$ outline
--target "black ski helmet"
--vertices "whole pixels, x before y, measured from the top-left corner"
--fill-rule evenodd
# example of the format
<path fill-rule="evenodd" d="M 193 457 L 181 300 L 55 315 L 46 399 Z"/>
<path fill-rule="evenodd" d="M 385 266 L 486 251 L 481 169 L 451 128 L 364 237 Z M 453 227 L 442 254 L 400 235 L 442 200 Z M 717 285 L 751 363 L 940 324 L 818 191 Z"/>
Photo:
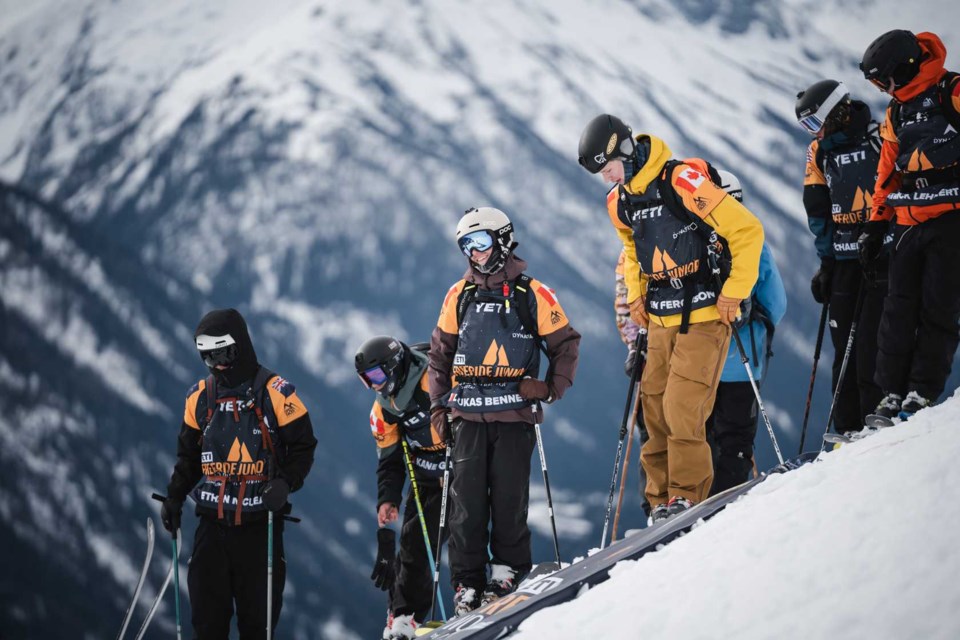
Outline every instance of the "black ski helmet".
<path fill-rule="evenodd" d="M 918 74 L 923 55 L 923 51 L 916 36 L 912 32 L 905 30 L 892 30 L 878 37 L 867 47 L 859 67 L 865 78 L 884 90 L 888 88 L 889 82 L 892 78 L 895 90 L 907 84 Z"/>
<path fill-rule="evenodd" d="M 376 336 L 366 341 L 355 354 L 355 368 L 362 381 L 369 387 L 376 385 L 383 385 L 378 391 L 385 396 L 392 396 L 398 392 L 406 373 L 408 357 L 407 348 L 400 340 L 390 336 Z"/>
<path fill-rule="evenodd" d="M 811 134 L 816 134 L 820 132 L 829 119 L 841 121 L 845 111 L 842 107 L 850 104 L 850 94 L 843 83 L 832 79 L 826 79 L 814 83 L 804 90 L 798 93 L 795 111 L 798 123 Z"/>
<path fill-rule="evenodd" d="M 632 136 L 632 130 L 623 121 L 616 117 L 608 114 L 602 114 L 592 119 L 583 130 L 579 143 L 579 164 L 593 174 L 599 173 L 611 159 L 620 158 L 626 159 L 632 156 L 635 151 L 635 146 Z"/>

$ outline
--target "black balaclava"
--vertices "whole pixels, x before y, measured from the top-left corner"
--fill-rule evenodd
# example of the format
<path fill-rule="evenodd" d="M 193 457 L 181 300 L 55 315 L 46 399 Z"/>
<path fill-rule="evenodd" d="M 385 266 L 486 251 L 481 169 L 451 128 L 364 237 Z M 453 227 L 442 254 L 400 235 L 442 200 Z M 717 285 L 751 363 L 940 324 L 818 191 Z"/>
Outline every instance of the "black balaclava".
<path fill-rule="evenodd" d="M 257 358 L 248 330 L 245 320 L 239 312 L 232 308 L 213 310 L 206 314 L 200 321 L 194 334 L 195 338 L 200 335 L 220 336 L 228 334 L 232 336 L 238 348 L 238 353 L 236 361 L 229 369 L 224 370 L 210 369 L 218 384 L 230 388 L 239 387 L 242 383 L 252 380 L 256 373 L 259 366 Z"/>

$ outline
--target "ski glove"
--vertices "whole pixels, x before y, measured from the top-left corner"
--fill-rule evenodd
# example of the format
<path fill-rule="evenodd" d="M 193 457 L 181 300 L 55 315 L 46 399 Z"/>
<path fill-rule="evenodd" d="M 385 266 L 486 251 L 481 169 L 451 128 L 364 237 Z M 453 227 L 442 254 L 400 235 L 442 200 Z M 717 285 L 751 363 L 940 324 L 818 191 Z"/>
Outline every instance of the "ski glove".
<path fill-rule="evenodd" d="M 439 440 L 438 444 L 446 443 L 449 439 L 449 417 L 450 409 L 441 405 L 437 405 L 431 408 L 431 425 Z"/>
<path fill-rule="evenodd" d="M 832 279 L 834 266 L 834 260 L 831 258 L 822 258 L 820 267 L 811 280 L 811 292 L 815 301 L 819 304 L 823 304 L 829 300 L 831 292 Z"/>
<path fill-rule="evenodd" d="M 734 298 L 719 294 L 716 306 L 720 316 L 720 321 L 724 324 L 729 326 L 737 319 L 737 315 L 740 309 L 741 299 Z"/>
<path fill-rule="evenodd" d="M 519 395 L 525 400 L 540 400 L 549 403 L 552 399 L 548 384 L 544 381 L 534 378 L 525 378 L 519 382 L 518 389 Z"/>
<path fill-rule="evenodd" d="M 868 222 L 863 226 L 863 230 L 858 239 L 858 256 L 861 264 L 865 270 L 871 269 L 876 261 L 879 257 L 883 246 L 883 241 L 889 222 L 880 220 L 873 220 Z"/>
<path fill-rule="evenodd" d="M 161 509 L 161 521 L 164 529 L 170 533 L 172 537 L 176 537 L 176 533 L 180 528 L 183 505 L 183 501 L 173 498 L 168 497 L 163 501 Z"/>
<path fill-rule="evenodd" d="M 378 547 L 375 565 L 371 577 L 377 588 L 386 591 L 392 587 L 395 581 L 395 532 L 388 528 L 382 528 L 377 531 Z"/>
<path fill-rule="evenodd" d="M 630 312 L 630 316 L 633 321 L 640 326 L 645 329 L 648 327 L 649 321 L 649 316 L 645 308 L 645 296 L 641 296 L 629 303 Z"/>
<path fill-rule="evenodd" d="M 290 491 L 290 487 L 285 479 L 278 477 L 266 483 L 262 495 L 264 505 L 271 511 L 277 512 L 286 505 Z"/>

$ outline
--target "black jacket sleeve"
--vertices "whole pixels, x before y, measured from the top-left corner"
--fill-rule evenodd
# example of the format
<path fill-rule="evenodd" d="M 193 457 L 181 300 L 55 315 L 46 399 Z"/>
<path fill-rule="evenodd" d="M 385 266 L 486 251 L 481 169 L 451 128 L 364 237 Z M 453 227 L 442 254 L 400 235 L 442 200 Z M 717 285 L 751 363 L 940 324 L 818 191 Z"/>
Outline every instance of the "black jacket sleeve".
<path fill-rule="evenodd" d="M 291 491 L 296 491 L 302 487 L 305 479 L 311 468 L 314 460 L 314 454 L 317 444 L 309 414 L 305 414 L 278 430 L 283 449 L 280 475 L 290 485 Z"/>
<path fill-rule="evenodd" d="M 405 480 L 405 464 L 401 445 L 396 443 L 389 452 L 381 452 L 377 469 L 378 490 L 377 509 L 384 503 L 391 503 L 400 507 L 402 500 L 402 493 Z"/>
<path fill-rule="evenodd" d="M 201 458 L 201 432 L 189 426 L 185 423 L 182 423 L 177 446 L 177 459 L 167 490 L 167 496 L 184 502 L 190 492 L 202 477 Z"/>

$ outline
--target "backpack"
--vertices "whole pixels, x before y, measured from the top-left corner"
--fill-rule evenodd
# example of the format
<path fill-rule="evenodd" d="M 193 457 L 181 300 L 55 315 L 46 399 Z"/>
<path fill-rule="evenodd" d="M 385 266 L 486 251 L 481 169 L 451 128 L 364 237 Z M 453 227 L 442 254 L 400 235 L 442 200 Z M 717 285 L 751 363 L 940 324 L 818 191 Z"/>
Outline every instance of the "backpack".
<path fill-rule="evenodd" d="M 868 139 L 873 150 L 879 155 L 882 145 L 882 140 L 879 131 L 879 124 L 871 120 L 867 128 L 866 138 Z M 815 156 L 815 161 L 816 165 L 821 172 L 825 174 L 824 155 L 825 151 L 822 144 L 818 144 Z"/>
<path fill-rule="evenodd" d="M 956 72 L 946 71 L 938 83 L 938 95 L 944 116 L 952 127 L 960 132 L 960 114 L 952 107 L 951 92 L 960 75 Z M 899 118 L 902 106 L 900 102 L 892 98 L 889 104 L 890 121 L 893 128 L 894 135 L 898 137 L 899 127 Z"/>

